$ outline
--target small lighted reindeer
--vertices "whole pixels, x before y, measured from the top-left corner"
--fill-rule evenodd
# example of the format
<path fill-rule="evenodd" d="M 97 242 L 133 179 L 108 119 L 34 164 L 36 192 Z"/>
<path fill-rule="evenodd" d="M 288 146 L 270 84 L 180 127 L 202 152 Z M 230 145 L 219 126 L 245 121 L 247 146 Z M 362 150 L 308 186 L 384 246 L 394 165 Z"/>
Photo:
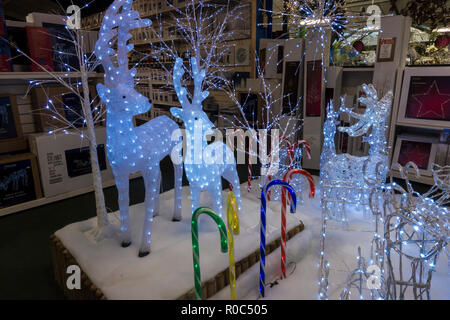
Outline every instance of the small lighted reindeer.
<path fill-rule="evenodd" d="M 205 70 L 199 70 L 199 64 L 196 58 L 191 58 L 192 74 L 194 82 L 194 90 L 192 101 L 189 101 L 187 89 L 181 85 L 181 80 L 184 74 L 183 59 L 177 58 L 174 66 L 173 75 L 174 89 L 183 108 L 171 108 L 170 110 L 173 116 L 183 120 L 186 128 L 186 137 L 187 154 L 184 164 L 185 172 L 190 184 L 192 209 L 192 214 L 199 207 L 200 193 L 203 190 L 207 190 L 210 194 L 213 201 L 213 210 L 221 216 L 222 210 L 222 177 L 231 183 L 237 200 L 239 209 L 241 209 L 241 199 L 239 178 L 237 173 L 234 153 L 222 142 L 215 142 L 209 145 L 206 136 L 213 133 L 214 126 L 202 109 L 202 103 L 209 95 L 209 91 L 202 91 L 202 87 L 206 74 Z M 210 158 L 206 155 L 209 149 L 211 151 Z M 197 153 L 202 152 L 201 156 Z"/>
<path fill-rule="evenodd" d="M 358 120 L 355 124 L 349 127 L 338 127 L 339 132 L 347 133 L 350 137 L 357 137 L 368 134 L 367 142 L 369 146 L 369 155 L 361 157 L 354 156 L 346 153 L 337 155 L 334 142 L 336 131 L 335 127 L 339 113 L 333 111 L 331 104 L 328 108 L 327 120 L 324 125 L 324 145 L 321 157 L 321 174 L 322 208 L 330 218 L 347 222 L 346 204 L 353 204 L 362 206 L 364 210 L 368 212 L 368 195 L 371 189 L 366 185 L 365 178 L 373 179 L 381 174 L 386 177 L 388 165 L 387 142 L 386 136 L 387 128 L 387 121 L 390 114 L 393 96 L 390 91 L 380 100 L 373 85 L 362 85 L 363 90 L 366 96 L 359 98 L 359 102 L 367 106 L 364 114 L 360 114 L 344 107 L 345 98 L 341 98 L 341 111 L 353 118 Z"/>
<path fill-rule="evenodd" d="M 146 190 L 145 199 L 145 218 L 142 239 L 139 252 L 140 257 L 150 254 L 151 234 L 151 227 L 159 195 L 160 185 L 160 161 L 171 153 L 177 142 L 171 140 L 172 132 L 179 129 L 177 124 L 167 116 L 157 117 L 138 127 L 134 127 L 132 117 L 146 112 L 151 108 L 151 104 L 146 97 L 138 93 L 134 88 L 134 81 L 135 69 L 129 70 L 127 54 L 133 49 L 133 45 L 127 43 L 131 37 L 130 30 L 151 25 L 151 20 L 140 20 L 138 12 L 131 10 L 131 0 L 115 0 L 113 4 L 109 7 L 104 17 L 101 28 L 99 38 L 96 44 L 95 53 L 105 69 L 105 85 L 97 84 L 98 95 L 107 106 L 107 153 L 113 172 L 119 194 L 119 204 L 121 220 L 121 236 L 122 246 L 127 248 L 131 243 L 131 237 L 129 215 L 129 175 L 140 171 L 143 176 Z M 175 176 L 175 196 L 173 220 L 181 221 L 181 212 L 182 164 L 174 164 Z M 115 56 L 116 52 L 112 46 L 117 36 L 117 63 L 112 62 L 111 56 Z M 123 11 L 118 13 L 121 6 Z"/>

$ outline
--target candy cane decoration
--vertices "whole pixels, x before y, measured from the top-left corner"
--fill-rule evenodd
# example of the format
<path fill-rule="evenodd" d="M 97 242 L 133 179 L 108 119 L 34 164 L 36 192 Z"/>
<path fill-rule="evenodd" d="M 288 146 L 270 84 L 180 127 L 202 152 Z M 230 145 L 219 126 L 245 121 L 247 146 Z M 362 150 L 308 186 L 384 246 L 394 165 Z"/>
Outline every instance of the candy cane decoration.
<path fill-rule="evenodd" d="M 200 260 L 199 254 L 198 231 L 198 217 L 202 214 L 207 214 L 215 221 L 218 226 L 220 234 L 221 251 L 225 254 L 228 250 L 227 229 L 223 221 L 215 212 L 210 209 L 205 207 L 201 207 L 196 210 L 192 216 L 191 225 L 193 256 L 194 276 L 195 292 L 195 296 L 196 300 L 202 300 L 201 289 L 201 283 Z"/>
<path fill-rule="evenodd" d="M 282 196 L 281 194 L 282 202 L 282 209 L 281 213 L 282 217 L 281 232 L 281 240 L 282 238 L 281 247 L 281 253 L 282 257 L 281 262 L 281 269 L 284 277 L 286 277 L 286 254 L 285 250 L 286 244 L 286 208 L 287 204 L 286 199 L 287 194 L 286 193 L 286 188 L 282 188 Z M 283 179 L 286 183 L 290 183 L 293 175 L 298 174 L 302 175 L 306 177 L 309 183 L 310 187 L 310 198 L 314 197 L 315 191 L 315 187 L 314 180 L 310 173 L 302 169 L 292 169 L 284 175 Z M 289 204 L 291 201 L 291 197 L 289 197 L 288 202 Z"/>
<path fill-rule="evenodd" d="M 284 189 L 288 190 L 293 200 L 290 204 L 290 212 L 295 214 L 296 206 L 296 197 L 294 189 L 286 182 L 281 180 L 274 180 L 269 183 L 262 189 L 261 194 L 261 210 L 260 233 L 260 277 L 259 290 L 262 297 L 266 296 L 265 295 L 265 256 L 266 234 L 266 195 L 269 190 L 272 186 L 279 185 Z M 283 275 L 285 276 L 285 264 L 286 258 L 282 255 L 281 259 L 282 271 L 284 265 L 284 271 Z M 282 205 L 282 222 L 283 220 L 283 207 L 284 209 L 284 215 L 285 217 L 286 204 L 286 200 Z M 282 253 L 286 251 L 282 246 Z M 284 226 L 286 223 L 284 220 Z"/>
<path fill-rule="evenodd" d="M 289 184 L 291 182 L 292 178 L 295 174 L 299 174 L 305 176 L 308 181 L 310 188 L 310 198 L 313 198 L 315 195 L 315 186 L 314 179 L 311 174 L 307 171 L 302 169 L 293 169 L 287 172 L 286 172 L 283 178 L 283 181 L 285 181 Z M 284 193 L 285 195 L 285 191 L 283 188 L 282 193 L 283 194 Z"/>
<path fill-rule="evenodd" d="M 288 153 L 290 160 L 289 170 L 293 169 L 295 155 L 295 151 L 298 147 L 302 146 L 305 147 L 307 153 L 308 159 L 311 159 L 311 148 L 309 144 L 306 140 L 299 140 L 293 144 L 285 137 L 283 136 L 279 139 L 287 144 L 288 149 Z M 267 196 L 268 201 L 271 201 L 271 193 L 270 190 Z M 268 177 L 268 182 L 272 181 L 272 177 L 270 174 Z M 290 200 L 290 195 L 289 198 Z"/>
<path fill-rule="evenodd" d="M 235 290 L 236 286 L 235 261 L 234 254 L 234 239 L 233 234 L 238 236 L 239 232 L 239 228 L 238 207 L 237 202 L 235 196 L 233 192 L 229 192 L 227 199 L 227 217 L 228 233 L 229 247 L 228 245 L 229 253 L 229 267 L 230 289 L 231 300 L 236 300 L 236 294 Z"/>

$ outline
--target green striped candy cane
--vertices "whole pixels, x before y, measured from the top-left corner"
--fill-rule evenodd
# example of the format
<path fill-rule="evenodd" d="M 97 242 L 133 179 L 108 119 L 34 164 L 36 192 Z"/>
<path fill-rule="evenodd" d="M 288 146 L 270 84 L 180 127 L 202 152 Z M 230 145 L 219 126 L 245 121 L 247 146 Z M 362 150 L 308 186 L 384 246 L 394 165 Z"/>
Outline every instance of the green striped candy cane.
<path fill-rule="evenodd" d="M 215 221 L 218 226 L 220 234 L 221 250 L 224 253 L 228 252 L 227 229 L 223 221 L 214 211 L 210 209 L 205 207 L 201 207 L 196 210 L 193 215 L 191 221 L 192 225 L 191 228 L 192 238 L 193 258 L 194 276 L 195 290 L 195 294 L 196 300 L 202 300 L 201 289 L 201 281 L 200 260 L 199 253 L 198 230 L 198 217 L 202 214 L 207 214 Z"/>

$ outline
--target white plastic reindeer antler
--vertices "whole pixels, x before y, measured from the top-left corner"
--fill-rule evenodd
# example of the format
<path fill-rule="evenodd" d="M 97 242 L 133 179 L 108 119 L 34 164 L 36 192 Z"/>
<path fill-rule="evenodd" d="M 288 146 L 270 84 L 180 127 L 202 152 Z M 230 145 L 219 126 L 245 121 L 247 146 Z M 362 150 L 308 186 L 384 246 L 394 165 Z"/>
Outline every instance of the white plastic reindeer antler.
<path fill-rule="evenodd" d="M 134 77 L 136 73 L 136 68 L 128 69 L 128 53 L 134 49 L 133 44 L 128 44 L 128 40 L 132 37 L 129 31 L 137 28 L 148 27 L 152 24 L 150 19 L 140 19 L 138 11 L 131 10 L 132 0 L 116 0 L 108 9 L 103 19 L 102 25 L 99 36 L 95 46 L 94 52 L 105 68 L 105 83 L 107 87 L 113 87 L 121 83 L 134 84 Z M 117 35 L 117 68 L 111 57 L 116 55 L 116 50 L 112 47 Z M 120 8 L 122 8 L 121 12 L 119 13 Z"/>
<path fill-rule="evenodd" d="M 173 78 L 174 88 L 177 94 L 179 100 L 184 109 L 196 109 L 201 108 L 201 104 L 209 95 L 209 91 L 202 91 L 203 82 L 206 76 L 206 72 L 203 69 L 199 71 L 199 67 L 197 61 L 193 56 L 191 59 L 192 73 L 194 84 L 194 94 L 191 102 L 189 102 L 187 89 L 181 85 L 181 80 L 185 72 L 183 65 L 183 60 L 178 57 L 175 62 L 173 74 Z"/>

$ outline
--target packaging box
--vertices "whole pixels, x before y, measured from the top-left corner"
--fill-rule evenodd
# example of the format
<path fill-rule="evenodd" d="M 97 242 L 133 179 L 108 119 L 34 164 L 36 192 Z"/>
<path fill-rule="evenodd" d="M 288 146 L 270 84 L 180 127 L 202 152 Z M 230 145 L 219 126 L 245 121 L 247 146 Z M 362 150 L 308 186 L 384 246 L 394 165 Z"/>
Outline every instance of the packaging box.
<path fill-rule="evenodd" d="M 4 95 L 0 97 L 0 154 L 5 153 L 17 151 L 26 149 L 28 145 L 26 139 L 23 138 L 23 132 L 15 96 L 11 95 Z"/>
<path fill-rule="evenodd" d="M 76 96 L 68 88 L 61 86 L 57 86 L 55 87 L 37 87 L 33 88 L 31 93 L 32 99 L 33 116 L 35 117 L 36 128 L 37 132 L 47 132 L 56 128 L 62 128 L 68 126 L 57 118 L 53 118 L 55 112 L 57 112 L 68 120 L 75 123 L 78 128 L 82 125 L 79 115 L 82 115 L 81 102 L 73 97 L 71 96 Z M 94 85 L 89 86 L 91 100 L 92 99 L 97 97 L 96 89 Z M 52 100 L 53 107 L 47 111 L 46 107 L 49 100 Z M 65 105 L 71 108 L 64 108 Z"/>
<path fill-rule="evenodd" d="M 75 134 L 34 134 L 29 136 L 30 151 L 37 156 L 42 186 L 45 197 L 51 197 L 56 195 L 91 186 L 93 184 L 92 180 L 89 148 L 87 139 L 81 139 L 79 135 L 73 132 Z M 112 171 L 106 156 L 106 128 L 100 127 L 96 129 L 98 157 L 103 181 L 109 181 L 113 179 Z"/>
<path fill-rule="evenodd" d="M 42 197 L 42 195 L 36 158 L 33 154 L 28 153 L 5 157 L 0 157 L 0 208 L 2 208 L 37 199 Z"/>

